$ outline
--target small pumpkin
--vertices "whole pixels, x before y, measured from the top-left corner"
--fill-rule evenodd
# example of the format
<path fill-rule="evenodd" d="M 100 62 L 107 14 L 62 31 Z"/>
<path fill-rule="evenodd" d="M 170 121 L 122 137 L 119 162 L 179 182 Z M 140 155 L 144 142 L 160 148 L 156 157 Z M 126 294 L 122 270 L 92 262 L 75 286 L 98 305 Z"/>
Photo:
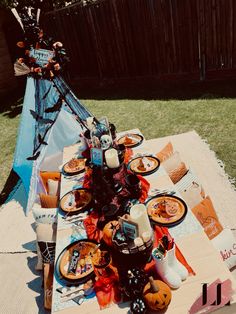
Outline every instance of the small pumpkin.
<path fill-rule="evenodd" d="M 168 285 L 166 284 L 162 281 L 158 280 L 154 280 L 153 277 L 149 277 L 149 281 L 144 288 L 143 293 L 143 297 L 146 303 L 150 309 L 158 311 L 159 310 L 166 308 L 169 304 L 171 300 L 171 291 Z"/>
<path fill-rule="evenodd" d="M 118 221 L 114 220 L 115 221 L 111 221 L 107 223 L 103 229 L 103 239 L 105 243 L 109 246 L 112 246 L 112 237 L 115 230 L 119 223 Z"/>

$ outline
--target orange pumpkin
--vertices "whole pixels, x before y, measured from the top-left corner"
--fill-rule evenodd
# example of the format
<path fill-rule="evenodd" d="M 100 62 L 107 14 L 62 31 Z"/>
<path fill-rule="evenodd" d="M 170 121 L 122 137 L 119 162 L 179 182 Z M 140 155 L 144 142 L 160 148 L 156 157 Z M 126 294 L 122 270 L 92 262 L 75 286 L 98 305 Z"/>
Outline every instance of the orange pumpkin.
<path fill-rule="evenodd" d="M 112 237 L 114 232 L 116 228 L 119 223 L 118 221 L 111 221 L 107 223 L 103 229 L 103 239 L 105 243 L 109 246 L 112 246 Z"/>
<path fill-rule="evenodd" d="M 149 277 L 149 281 L 144 288 L 143 293 L 144 300 L 145 300 L 150 309 L 158 311 L 159 310 L 166 308 L 169 304 L 171 300 L 171 291 L 168 285 L 163 282 L 159 280 L 155 280 L 151 277 Z"/>

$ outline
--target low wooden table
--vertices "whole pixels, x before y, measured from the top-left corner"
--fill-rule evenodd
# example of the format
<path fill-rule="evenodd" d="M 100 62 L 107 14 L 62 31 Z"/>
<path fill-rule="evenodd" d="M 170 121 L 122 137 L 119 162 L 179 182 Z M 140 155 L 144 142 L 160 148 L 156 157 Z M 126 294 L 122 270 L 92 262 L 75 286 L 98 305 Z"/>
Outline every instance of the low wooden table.
<path fill-rule="evenodd" d="M 172 314 L 187 314 L 191 306 L 197 298 L 202 292 L 202 283 L 210 283 L 218 279 L 224 280 L 229 278 L 232 282 L 235 289 L 236 285 L 234 278 L 205 234 L 201 226 L 190 210 L 183 222 L 177 226 L 170 228 L 169 231 L 188 262 L 197 274 L 194 276 L 190 276 L 182 284 L 180 288 L 176 290 L 172 290 L 172 300 L 166 312 L 164 313 Z M 100 309 L 96 297 L 84 301 L 81 305 L 76 304 L 73 300 L 62 302 L 61 293 L 57 290 L 64 287 L 54 274 L 52 313 L 78 313 L 79 310 L 82 314 L 99 313 Z M 86 232 L 81 223 L 79 229 L 74 227 L 72 223 L 67 225 L 59 212 L 58 218 L 57 241 L 55 262 L 62 250 L 77 239 L 82 239 L 87 238 Z M 145 177 L 150 182 L 151 188 L 174 190 L 178 197 L 178 191 L 161 165 L 155 173 Z M 76 187 L 81 187 L 83 182 L 82 178 L 84 174 L 80 174 L 74 178 L 69 178 L 62 175 L 61 184 L 61 197 Z M 80 153 L 79 144 L 68 147 L 65 147 L 63 157 L 63 164 Z M 102 310 L 102 313 L 127 313 L 129 308 L 129 303 L 124 303 L 112 306 L 106 309 Z M 144 141 L 141 145 L 133 149 L 134 153 L 156 152 L 153 146 L 153 140 L 149 141 Z M 236 307 L 230 306 L 231 313 L 236 313 Z M 236 302 L 236 294 L 235 294 L 231 303 Z M 222 313 L 224 313 L 226 309 L 221 309 Z M 78 179 L 82 180 L 78 184 Z"/>

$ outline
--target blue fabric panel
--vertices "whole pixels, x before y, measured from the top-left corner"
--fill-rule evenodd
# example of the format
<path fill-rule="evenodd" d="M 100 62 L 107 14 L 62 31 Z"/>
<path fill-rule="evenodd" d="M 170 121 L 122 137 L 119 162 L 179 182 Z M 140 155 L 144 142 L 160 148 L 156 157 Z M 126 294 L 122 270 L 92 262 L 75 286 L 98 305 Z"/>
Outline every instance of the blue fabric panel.
<path fill-rule="evenodd" d="M 35 135 L 35 121 L 30 113 L 30 109 L 35 111 L 35 83 L 33 78 L 28 78 L 27 81 L 26 90 L 23 105 L 23 110 L 21 115 L 21 119 L 19 128 L 17 142 L 16 146 L 14 159 L 13 166 L 14 171 L 17 173 L 22 180 L 27 194 L 28 194 L 30 184 L 30 180 L 32 171 L 32 161 L 27 160 L 27 156 L 28 157 L 32 155 L 34 139 Z"/>

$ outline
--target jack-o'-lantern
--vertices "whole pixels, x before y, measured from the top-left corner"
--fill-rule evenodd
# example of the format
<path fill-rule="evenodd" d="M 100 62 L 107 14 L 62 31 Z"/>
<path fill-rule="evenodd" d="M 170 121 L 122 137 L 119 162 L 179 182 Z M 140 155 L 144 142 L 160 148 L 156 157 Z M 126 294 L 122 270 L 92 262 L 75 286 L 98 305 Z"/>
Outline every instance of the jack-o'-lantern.
<path fill-rule="evenodd" d="M 120 222 L 113 220 L 115 221 L 111 221 L 107 223 L 103 229 L 103 239 L 105 243 L 109 246 L 112 246 L 112 238 L 113 234 L 117 227 L 119 223 Z"/>
<path fill-rule="evenodd" d="M 163 282 L 159 280 L 155 280 L 151 277 L 149 277 L 149 281 L 144 288 L 143 293 L 143 297 L 146 303 L 150 309 L 158 311 L 159 310 L 166 308 L 169 304 L 171 300 L 171 291 L 168 285 Z"/>

